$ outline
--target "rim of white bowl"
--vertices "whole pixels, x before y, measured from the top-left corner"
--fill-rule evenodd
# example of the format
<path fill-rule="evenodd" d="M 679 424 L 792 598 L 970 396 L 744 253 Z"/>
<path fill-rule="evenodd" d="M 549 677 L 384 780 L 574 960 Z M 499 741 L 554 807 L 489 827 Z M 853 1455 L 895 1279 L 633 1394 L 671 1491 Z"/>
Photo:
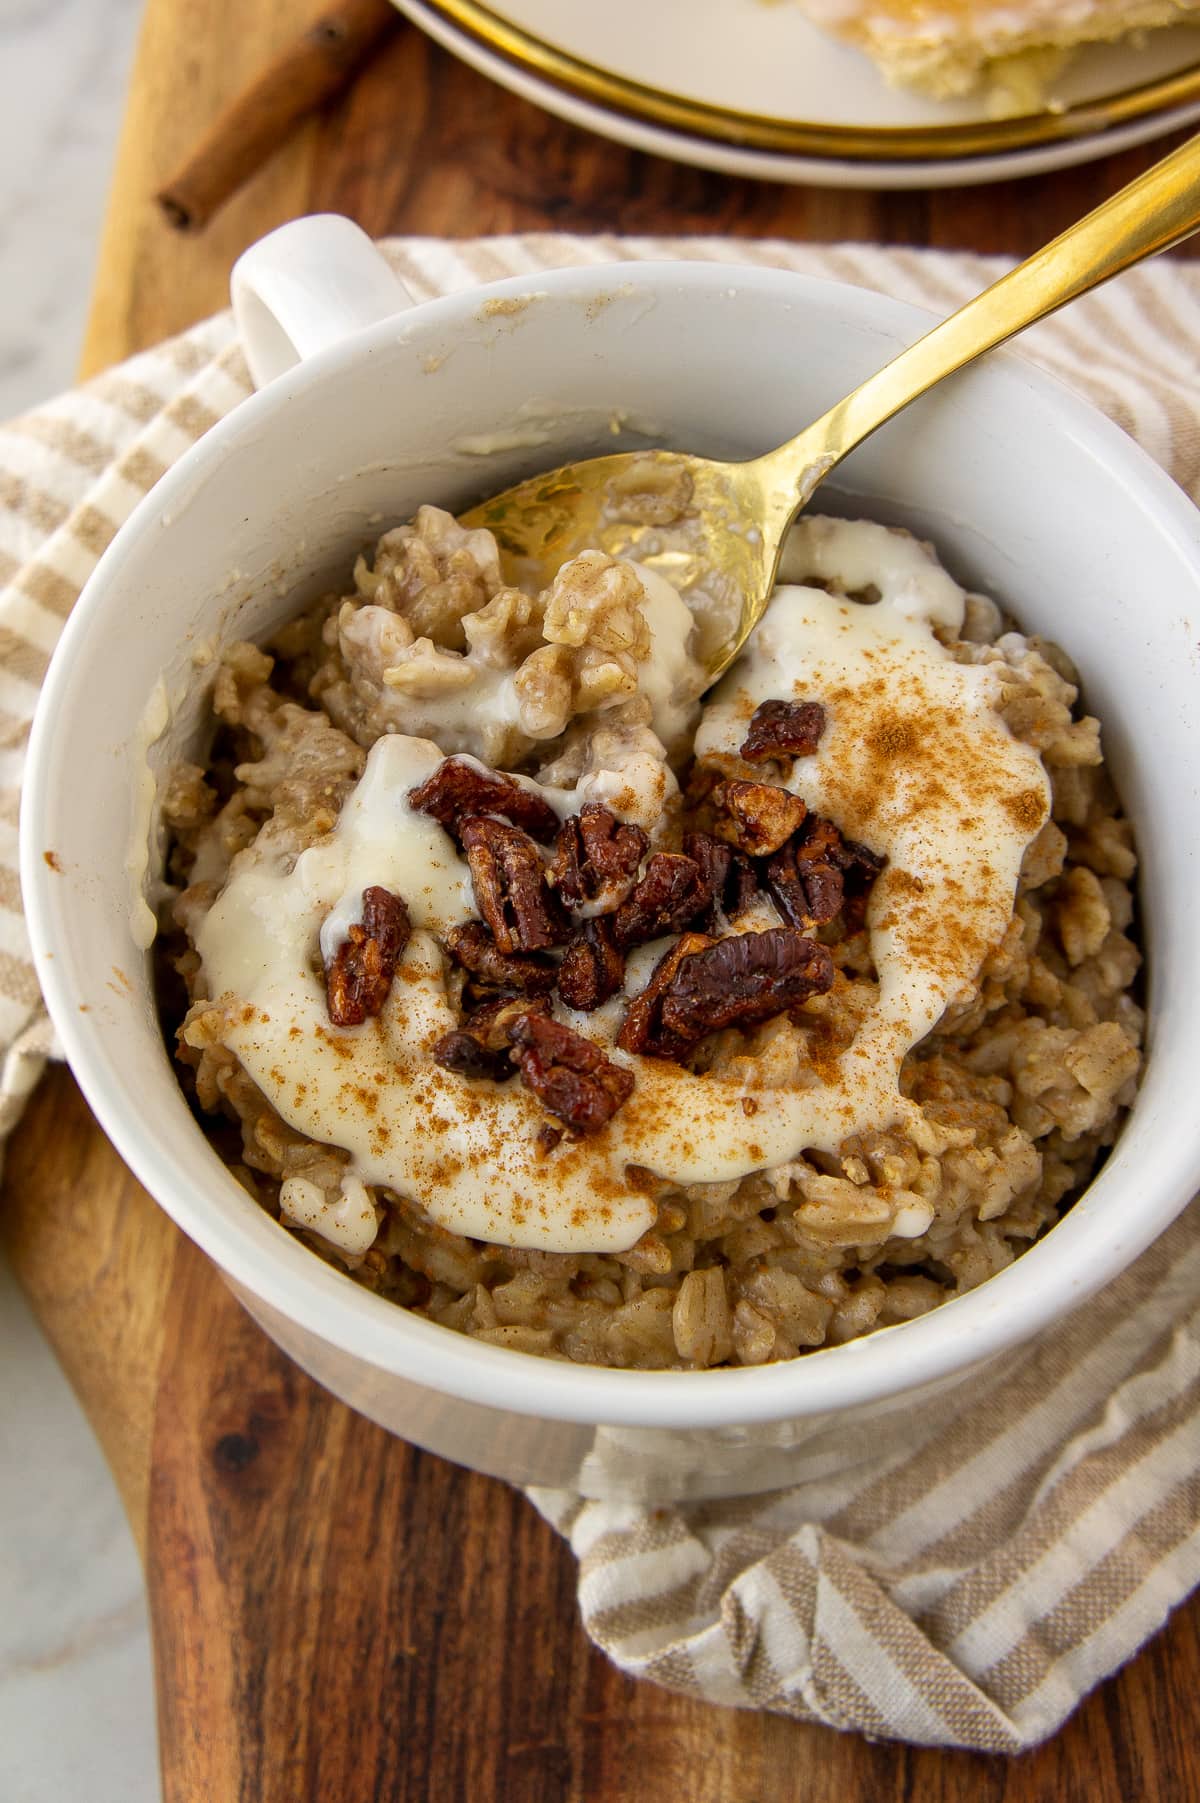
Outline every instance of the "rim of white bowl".
<path fill-rule="evenodd" d="M 612 286 L 614 274 L 633 287 L 728 288 L 735 283 L 826 307 L 836 293 L 838 309 L 885 326 L 902 344 L 939 317 L 927 310 L 866 289 L 804 274 L 745 265 L 658 261 L 532 272 L 419 303 L 318 353 L 236 407 L 173 465 L 138 506 L 104 553 L 69 617 L 43 684 L 29 745 L 21 815 L 20 864 L 30 938 L 46 1004 L 77 1082 L 113 1146 L 166 1213 L 234 1282 L 316 1339 L 419 1386 L 503 1411 L 582 1424 L 684 1429 L 731 1428 L 817 1415 L 877 1402 L 959 1374 L 1030 1338 L 1110 1282 L 1171 1224 L 1200 1184 L 1200 1145 L 1183 1136 L 1162 1152 L 1154 1210 L 1142 1209 L 1136 1223 L 1113 1220 L 1074 1250 L 1070 1272 L 1058 1268 L 1053 1241 L 1064 1224 L 1095 1212 L 1109 1186 L 1107 1165 L 1057 1226 L 984 1284 L 915 1320 L 769 1366 L 709 1371 L 640 1371 L 567 1363 L 480 1343 L 368 1292 L 280 1230 L 279 1258 L 265 1265 L 256 1254 L 250 1219 L 215 1211 L 212 1192 L 223 1170 L 213 1153 L 214 1185 L 196 1183 L 167 1143 L 153 1139 L 75 1000 L 69 965 L 50 925 L 56 906 L 38 832 L 57 769 L 52 721 L 76 654 L 144 528 L 176 513 L 219 466 L 229 443 L 269 419 L 291 395 L 322 383 L 358 357 L 410 336 L 414 323 L 456 328 L 475 316 L 482 297 Z M 988 357 L 1055 407 L 1069 436 L 1113 466 L 1200 572 L 1200 512 L 1143 449 L 1067 385 L 1009 348 Z"/>

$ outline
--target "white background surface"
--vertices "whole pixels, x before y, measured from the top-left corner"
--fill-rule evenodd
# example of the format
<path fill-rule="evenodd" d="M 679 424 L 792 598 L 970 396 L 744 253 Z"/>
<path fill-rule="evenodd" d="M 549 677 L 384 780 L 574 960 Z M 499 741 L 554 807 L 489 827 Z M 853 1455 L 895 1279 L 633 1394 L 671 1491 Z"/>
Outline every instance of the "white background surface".
<path fill-rule="evenodd" d="M 152 1803 L 159 1796 L 148 1628 L 139 1565 L 112 1481 L 77 1404 L 7 1268 L 0 1268 L 0 1803 Z M 141 0 L 0 0 L 0 419 L 5 419 L 71 383 L 77 358 Z"/>

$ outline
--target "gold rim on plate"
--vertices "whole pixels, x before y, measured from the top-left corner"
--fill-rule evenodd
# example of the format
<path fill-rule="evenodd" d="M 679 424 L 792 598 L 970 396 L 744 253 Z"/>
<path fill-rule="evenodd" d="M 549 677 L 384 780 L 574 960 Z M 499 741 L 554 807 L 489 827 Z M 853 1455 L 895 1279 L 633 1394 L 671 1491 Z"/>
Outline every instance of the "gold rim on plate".
<path fill-rule="evenodd" d="M 1158 112 L 1166 113 L 1200 100 L 1200 60 L 1183 71 L 1060 111 L 966 124 L 918 127 L 849 127 L 818 125 L 737 110 L 665 92 L 581 59 L 509 21 L 478 0 L 423 0 L 424 6 L 501 58 L 575 97 L 662 129 L 762 152 L 867 161 L 941 160 L 1006 152 L 1098 134 Z"/>

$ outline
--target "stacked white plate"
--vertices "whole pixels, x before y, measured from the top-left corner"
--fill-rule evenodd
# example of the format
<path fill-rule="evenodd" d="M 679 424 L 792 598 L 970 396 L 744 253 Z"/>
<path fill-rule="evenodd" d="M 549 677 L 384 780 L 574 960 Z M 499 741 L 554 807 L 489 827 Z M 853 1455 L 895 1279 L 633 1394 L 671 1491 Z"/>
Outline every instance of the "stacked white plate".
<path fill-rule="evenodd" d="M 980 100 L 937 102 L 888 87 L 870 60 L 817 31 L 788 0 L 500 0 L 395 0 L 402 10 L 447 48 L 504 86 L 563 117 L 630 145 L 724 172 L 784 181 L 879 188 L 961 185 L 1041 172 L 1110 153 L 1200 119 L 1200 28 L 1184 26 L 1151 34 L 1143 43 L 1093 47 L 1079 54 L 1055 86 L 1055 109 L 1017 119 L 993 120 Z"/>

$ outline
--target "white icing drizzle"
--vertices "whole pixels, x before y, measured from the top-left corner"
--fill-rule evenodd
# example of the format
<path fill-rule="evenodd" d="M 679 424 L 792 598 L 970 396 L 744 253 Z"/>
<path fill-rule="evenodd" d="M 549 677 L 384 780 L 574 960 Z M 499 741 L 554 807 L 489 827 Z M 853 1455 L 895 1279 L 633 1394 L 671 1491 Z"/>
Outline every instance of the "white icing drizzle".
<path fill-rule="evenodd" d="M 292 1224 L 317 1233 L 337 1245 L 352 1259 L 360 1258 L 374 1242 L 378 1229 L 378 1216 L 369 1192 L 362 1180 L 348 1172 L 342 1180 L 337 1200 L 333 1202 L 319 1186 L 302 1177 L 296 1176 L 285 1179 L 280 1188 L 280 1211 Z"/>
<path fill-rule="evenodd" d="M 1048 783 L 1036 752 L 1013 738 L 994 710 L 999 691 L 995 665 L 957 662 L 930 630 L 961 626 L 964 595 L 916 542 L 868 525 L 814 520 L 801 527 L 789 559 L 834 586 L 880 589 L 880 603 L 867 607 L 814 588 L 782 586 L 747 653 L 720 686 L 697 735 L 697 750 L 709 758 L 735 757 L 754 707 L 767 698 L 822 700 L 828 724 L 818 750 L 780 780 L 890 862 L 875 886 L 868 918 L 879 998 L 847 1050 L 810 1070 L 807 1085 L 781 1089 L 628 1055 L 613 1047 L 624 1003 L 564 1019 L 636 1073 L 635 1093 L 601 1134 L 542 1153 L 536 1140 L 546 1115 L 520 1082 L 468 1081 L 439 1069 L 429 1056 L 434 1040 L 457 1023 L 447 996 L 444 963 L 434 936 L 475 913 L 465 865 L 449 836 L 405 800 L 443 757 L 436 744 L 395 734 L 379 739 L 331 837 L 288 864 L 252 847 L 239 857 L 197 940 L 211 994 L 226 1005 L 225 1041 L 290 1126 L 350 1154 L 352 1177 L 416 1201 L 440 1227 L 486 1241 L 567 1252 L 625 1250 L 653 1223 L 654 1209 L 630 1165 L 680 1184 L 731 1179 L 788 1162 L 809 1146 L 834 1151 L 850 1133 L 904 1123 L 912 1111 L 897 1089 L 901 1061 L 951 1003 L 968 995 L 982 958 L 1008 927 L 1022 854 L 1048 813 Z M 342 939 L 370 883 L 404 895 L 415 929 L 380 1017 L 348 1031 L 329 1026 L 319 955 Z M 284 1210 L 357 1254 L 364 1212 L 341 1224 L 299 1192 Z M 595 771 L 574 788 L 544 791 L 561 814 L 578 808 Z M 662 945 L 630 958 L 629 989 L 645 983 Z M 894 1223 L 901 1236 L 924 1230 L 909 1210 Z M 617 785 L 609 804 L 627 817 Z"/>

